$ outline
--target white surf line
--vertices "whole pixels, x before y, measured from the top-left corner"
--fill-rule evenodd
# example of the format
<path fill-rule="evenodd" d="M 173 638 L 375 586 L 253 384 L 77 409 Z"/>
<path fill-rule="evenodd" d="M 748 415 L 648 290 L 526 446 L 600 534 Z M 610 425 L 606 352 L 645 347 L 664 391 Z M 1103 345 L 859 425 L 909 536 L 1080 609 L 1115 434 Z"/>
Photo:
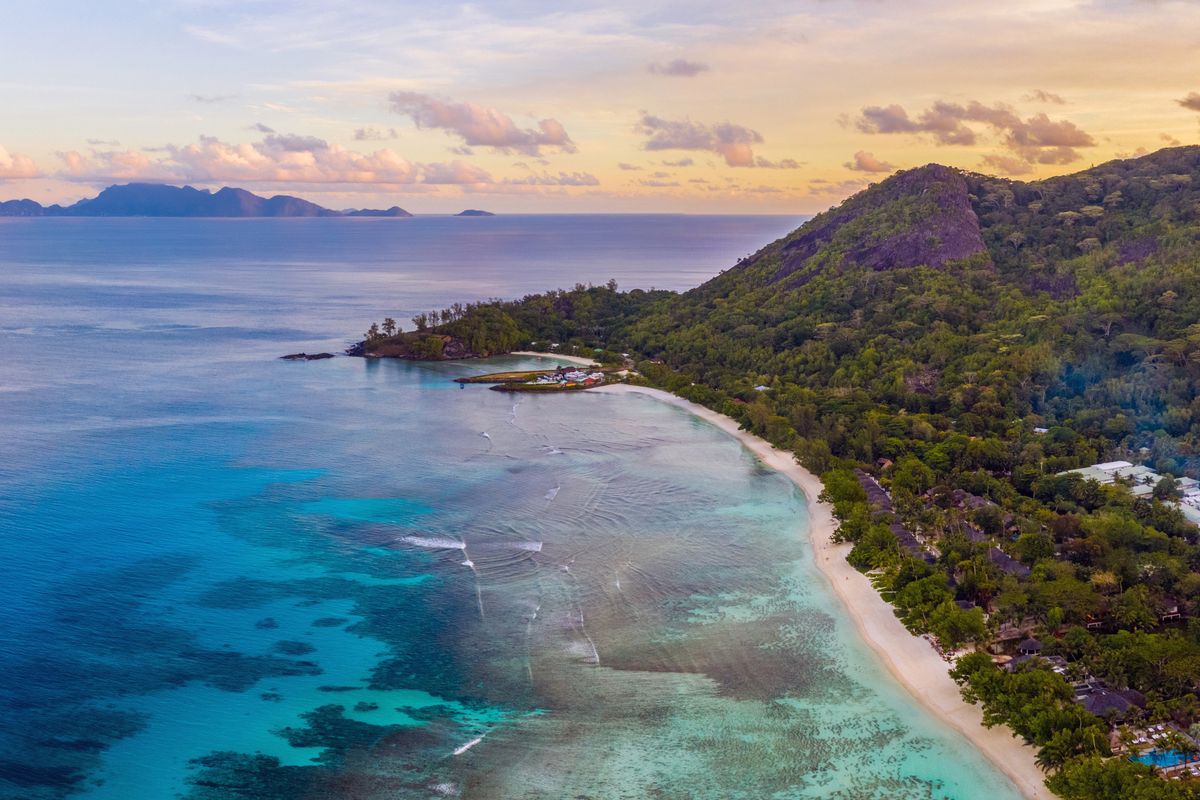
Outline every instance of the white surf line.
<path fill-rule="evenodd" d="M 534 678 L 532 667 L 532 659 L 530 655 L 532 636 L 532 628 L 533 624 L 536 620 L 541 608 L 540 601 L 533 612 L 527 617 L 526 638 L 527 664 L 527 672 L 531 688 L 533 686 Z"/>
<path fill-rule="evenodd" d="M 486 734 L 476 737 L 476 738 L 457 748 L 453 752 L 453 756 L 458 756 L 466 752 L 483 740 Z"/>
<path fill-rule="evenodd" d="M 466 546 L 465 542 L 448 538 L 440 537 L 402 536 L 399 540 L 415 546 L 433 549 L 454 549 L 465 550 Z"/>
<path fill-rule="evenodd" d="M 574 597 L 578 613 L 578 620 L 580 632 L 587 641 L 592 651 L 592 663 L 597 666 L 601 664 L 599 653 L 594 641 L 587 630 L 582 603 L 580 599 L 579 583 L 574 574 L 570 569 L 569 565 L 565 564 L 561 567 L 571 578 L 572 582 L 575 586 Z"/>
<path fill-rule="evenodd" d="M 485 615 L 480 583 L 480 577 L 475 565 L 467 553 L 467 546 L 464 540 L 461 548 L 465 559 L 462 563 L 463 566 L 467 566 L 473 574 L 477 599 L 477 603 L 480 615 L 481 622 L 485 622 Z"/>
<path fill-rule="evenodd" d="M 578 603 L 579 611 L 579 619 L 580 629 L 592 650 L 592 663 L 597 666 L 601 664 L 599 653 L 594 641 L 587 632 L 582 605 Z"/>
<path fill-rule="evenodd" d="M 460 564 L 469 568 L 473 573 L 478 605 L 481 621 L 485 621 L 485 616 L 480 585 L 480 577 L 473 561 L 467 553 L 467 542 L 463 541 L 439 537 L 403 536 L 399 540 L 415 546 L 433 549 L 456 549 L 462 551 L 464 559 Z"/>

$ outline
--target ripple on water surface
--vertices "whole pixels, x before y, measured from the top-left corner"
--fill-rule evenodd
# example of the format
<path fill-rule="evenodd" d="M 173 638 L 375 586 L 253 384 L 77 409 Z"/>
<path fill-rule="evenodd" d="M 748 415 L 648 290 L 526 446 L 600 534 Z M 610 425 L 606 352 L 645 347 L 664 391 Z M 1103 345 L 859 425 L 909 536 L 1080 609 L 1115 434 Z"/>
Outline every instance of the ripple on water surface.
<path fill-rule="evenodd" d="M 14 650 L 5 653 L 9 716 L 23 732 L 0 735 L 6 798 L 182 796 L 198 800 L 313 797 L 644 798 L 1016 798 L 1014 790 L 978 756 L 912 704 L 857 640 L 807 557 L 804 502 L 787 480 L 763 469 L 730 438 L 673 408 L 639 397 L 512 398 L 477 387 L 447 392 L 420 365 L 349 362 L 318 373 L 267 363 L 255 380 L 275 379 L 283 418 L 325 420 L 315 428 L 272 422 L 134 429 L 97 434 L 89 446 L 112 450 L 112 460 L 65 485 L 30 502 L 23 523 L 45 511 L 81 531 L 71 547 L 91 568 L 59 575 Z M 50 548 L 40 557 L 63 564 Z"/>

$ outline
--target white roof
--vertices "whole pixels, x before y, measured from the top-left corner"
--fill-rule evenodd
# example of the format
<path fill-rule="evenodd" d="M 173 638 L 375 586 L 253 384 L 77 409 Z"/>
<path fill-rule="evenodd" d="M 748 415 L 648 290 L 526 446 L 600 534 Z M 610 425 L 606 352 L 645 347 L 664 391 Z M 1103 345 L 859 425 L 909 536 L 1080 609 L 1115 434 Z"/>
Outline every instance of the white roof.
<path fill-rule="evenodd" d="M 1111 462 L 1107 462 L 1094 465 L 1094 468 L 1105 471 L 1114 471 L 1118 469 L 1133 467 L 1133 464 L 1127 461 L 1115 461 Z"/>
<path fill-rule="evenodd" d="M 1126 479 L 1141 479 L 1143 482 L 1152 481 L 1156 482 L 1162 478 L 1157 472 L 1143 465 L 1127 468 L 1121 468 L 1113 471 L 1114 474 Z"/>
<path fill-rule="evenodd" d="M 1114 479 L 1113 473 L 1101 470 L 1093 466 L 1089 466 L 1067 471 L 1059 474 L 1065 475 L 1070 474 L 1077 474 L 1088 480 L 1094 480 L 1104 484 L 1112 483 Z"/>

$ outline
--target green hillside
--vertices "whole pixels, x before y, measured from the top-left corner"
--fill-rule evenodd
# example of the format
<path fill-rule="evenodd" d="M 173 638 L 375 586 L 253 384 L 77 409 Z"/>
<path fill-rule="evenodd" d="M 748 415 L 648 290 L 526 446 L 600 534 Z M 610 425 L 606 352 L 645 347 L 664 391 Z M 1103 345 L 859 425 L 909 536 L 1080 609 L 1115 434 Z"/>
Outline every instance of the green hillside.
<path fill-rule="evenodd" d="M 587 287 L 486 305 L 526 342 L 557 342 L 629 353 L 646 379 L 734 417 L 822 475 L 858 568 L 870 571 L 911 630 L 933 633 L 948 649 L 969 645 L 1005 661 L 1029 635 L 1037 637 L 1043 658 L 1026 658 L 1010 673 L 982 654 L 961 659 L 955 675 L 992 724 L 1007 724 L 1038 748 L 1052 788 L 1065 797 L 1195 797 L 1194 781 L 1160 781 L 1150 767 L 1119 758 L 1103 760 L 1145 726 L 1161 724 L 1174 737 L 1157 745 L 1187 753 L 1196 748 L 1200 712 L 1200 532 L 1177 508 L 1177 478 L 1200 477 L 1200 147 L 1180 147 L 1040 182 L 1017 182 L 933 166 L 897 173 L 687 293 L 620 293 L 615 286 Z M 1137 496 L 1119 481 L 1107 486 L 1062 472 L 1117 458 L 1146 465 L 1167 478 Z"/>

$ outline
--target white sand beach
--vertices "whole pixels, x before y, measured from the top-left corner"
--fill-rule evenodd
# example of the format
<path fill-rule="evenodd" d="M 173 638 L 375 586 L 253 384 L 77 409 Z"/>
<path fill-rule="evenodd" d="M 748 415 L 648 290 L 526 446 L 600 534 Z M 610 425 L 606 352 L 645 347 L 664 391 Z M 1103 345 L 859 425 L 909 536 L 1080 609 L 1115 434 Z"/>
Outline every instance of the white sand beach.
<path fill-rule="evenodd" d="M 764 440 L 740 429 L 733 419 L 664 391 L 622 384 L 605 386 L 589 390 L 617 394 L 643 394 L 686 410 L 738 439 L 756 457 L 794 482 L 807 496 L 810 520 L 810 534 L 816 565 L 829 581 L 862 637 L 896 678 L 920 703 L 975 745 L 992 763 L 1012 780 L 1025 797 L 1035 800 L 1050 800 L 1054 797 L 1044 784 L 1044 775 L 1035 762 L 1035 751 L 1004 727 L 984 728 L 980 709 L 963 701 L 958 687 L 948 675 L 949 666 L 926 641 L 910 633 L 866 578 L 845 560 L 851 545 L 832 542 L 837 525 L 830 505 L 819 500 L 822 487 L 819 478 L 798 464 L 792 454 L 775 448 Z"/>
<path fill-rule="evenodd" d="M 560 361 L 578 365 L 589 366 L 597 364 L 596 360 L 582 357 L 560 354 L 552 352 L 522 351 L 513 351 L 509 355 L 521 356 L 542 357 L 556 359 Z"/>

